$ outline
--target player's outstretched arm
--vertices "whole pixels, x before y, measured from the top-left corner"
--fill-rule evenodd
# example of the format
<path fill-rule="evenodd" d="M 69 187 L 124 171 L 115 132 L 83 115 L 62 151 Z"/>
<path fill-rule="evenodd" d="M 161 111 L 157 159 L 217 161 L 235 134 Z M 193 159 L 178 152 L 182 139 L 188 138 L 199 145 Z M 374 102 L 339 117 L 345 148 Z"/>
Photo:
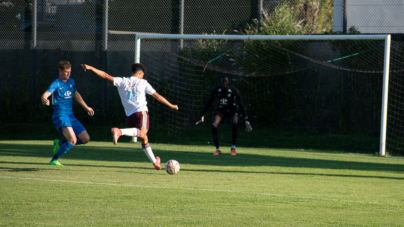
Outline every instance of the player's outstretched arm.
<path fill-rule="evenodd" d="M 178 110 L 178 106 L 176 105 L 171 104 L 170 102 L 166 100 L 163 96 L 160 95 L 156 92 L 155 92 L 151 95 L 160 102 L 170 107 L 171 109 Z"/>
<path fill-rule="evenodd" d="M 41 97 L 42 104 L 48 106 L 50 105 L 50 100 L 49 102 L 48 97 L 52 94 L 48 91 L 45 91 Z"/>
<path fill-rule="evenodd" d="M 73 95 L 74 99 L 81 105 L 88 114 L 88 115 L 93 116 L 94 114 L 94 110 L 90 107 L 87 106 L 87 105 L 82 98 L 80 94 L 76 91 Z"/>
<path fill-rule="evenodd" d="M 89 65 L 83 64 L 81 64 L 82 67 L 85 73 L 88 70 L 92 71 L 99 77 L 103 79 L 107 79 L 106 80 L 111 82 L 112 84 L 114 80 L 114 78 L 113 77 L 101 70 L 95 68 Z"/>

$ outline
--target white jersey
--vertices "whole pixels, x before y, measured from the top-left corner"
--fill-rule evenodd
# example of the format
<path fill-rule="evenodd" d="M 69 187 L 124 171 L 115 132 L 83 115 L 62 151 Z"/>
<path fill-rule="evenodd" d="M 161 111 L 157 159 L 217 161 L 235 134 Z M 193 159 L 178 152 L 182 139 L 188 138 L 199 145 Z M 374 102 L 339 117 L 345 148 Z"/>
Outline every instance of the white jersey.
<path fill-rule="evenodd" d="M 146 93 L 150 95 L 156 92 L 151 85 L 145 80 L 134 77 L 128 77 L 130 78 L 124 77 L 125 78 L 118 77 L 114 77 L 113 85 L 117 87 L 123 106 L 125 110 L 126 115 L 129 116 L 137 112 L 144 111 L 148 111 L 146 97 Z"/>

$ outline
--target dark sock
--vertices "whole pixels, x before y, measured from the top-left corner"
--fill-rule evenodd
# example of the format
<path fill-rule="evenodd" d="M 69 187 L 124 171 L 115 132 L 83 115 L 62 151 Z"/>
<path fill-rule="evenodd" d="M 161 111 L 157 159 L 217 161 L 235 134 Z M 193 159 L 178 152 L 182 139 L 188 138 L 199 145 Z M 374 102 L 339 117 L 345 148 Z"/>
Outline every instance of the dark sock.
<path fill-rule="evenodd" d="M 73 145 L 69 142 L 68 141 L 62 145 L 58 151 L 55 156 L 61 157 L 63 155 L 69 151 L 74 145 Z"/>
<path fill-rule="evenodd" d="M 234 145 L 235 147 L 236 143 L 238 134 L 238 127 L 236 123 L 233 123 L 232 126 L 232 145 Z"/>
<path fill-rule="evenodd" d="M 216 149 L 219 149 L 219 145 L 218 134 L 217 127 L 212 126 L 212 135 L 214 143 L 215 143 Z"/>

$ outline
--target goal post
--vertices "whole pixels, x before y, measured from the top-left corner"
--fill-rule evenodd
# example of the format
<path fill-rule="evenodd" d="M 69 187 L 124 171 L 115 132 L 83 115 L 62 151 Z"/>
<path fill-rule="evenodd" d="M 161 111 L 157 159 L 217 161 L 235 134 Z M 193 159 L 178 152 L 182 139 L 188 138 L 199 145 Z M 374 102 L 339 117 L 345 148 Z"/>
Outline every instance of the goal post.
<path fill-rule="evenodd" d="M 357 40 L 375 40 L 384 41 L 383 81 L 382 94 L 382 103 L 380 129 L 380 141 L 379 154 L 383 156 L 386 154 L 386 144 L 387 122 L 388 97 L 389 85 L 389 75 L 391 36 L 389 35 L 285 35 L 232 35 L 187 35 L 165 34 L 136 34 L 135 55 L 135 62 L 139 63 L 141 59 L 140 52 L 141 54 L 141 41 L 145 39 L 167 39 L 190 40 L 262 40 L 285 41 L 289 40 L 294 41 L 302 40 L 321 41 L 331 41 L 342 40 L 346 41 L 350 40 L 354 41 Z"/>
<path fill-rule="evenodd" d="M 387 119 L 388 97 L 389 79 L 390 57 L 390 53 L 391 37 L 390 35 L 386 35 L 384 39 L 385 43 L 384 58 L 383 79 L 383 86 L 382 105 L 382 109 L 381 114 L 382 112 L 381 121 L 381 126 L 380 143 L 380 147 L 379 154 L 383 156 L 386 154 L 386 146 L 387 124 Z"/>

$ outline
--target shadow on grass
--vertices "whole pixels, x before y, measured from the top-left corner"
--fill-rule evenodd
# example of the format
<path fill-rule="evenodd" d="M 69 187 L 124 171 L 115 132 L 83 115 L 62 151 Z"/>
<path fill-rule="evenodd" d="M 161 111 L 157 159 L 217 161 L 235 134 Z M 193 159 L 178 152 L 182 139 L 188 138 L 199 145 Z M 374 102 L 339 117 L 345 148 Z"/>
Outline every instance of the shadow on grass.
<path fill-rule="evenodd" d="M 374 135 L 357 134 L 331 133 L 322 132 L 314 133 L 276 130 L 269 128 L 261 128 L 253 126 L 254 130 L 250 133 L 246 133 L 244 126 L 240 124 L 239 129 L 237 144 L 243 147 L 261 147 L 274 148 L 297 149 L 314 149 L 346 152 L 377 153 L 379 149 L 379 137 Z M 150 143 L 162 143 L 190 145 L 198 145 L 210 143 L 213 144 L 209 123 L 200 126 L 183 129 L 184 128 L 172 128 L 168 132 L 166 128 L 151 127 L 148 135 Z M 51 123 L 36 123 L 28 124 L 6 123 L 1 125 L 0 136 L 1 140 L 52 140 L 56 138 L 63 139 L 62 135 L 58 133 Z M 127 127 L 124 125 L 110 125 L 113 123 L 107 123 L 103 124 L 84 124 L 90 136 L 92 141 L 111 141 L 110 127 Z M 219 138 L 220 144 L 226 146 L 231 145 L 232 138 L 232 134 L 230 125 L 219 125 Z"/>
<path fill-rule="evenodd" d="M 85 165 L 79 164 L 69 164 L 65 166 L 73 167 L 71 166 L 81 167 L 85 167 L 104 168 L 108 168 L 127 169 L 131 169 L 150 170 L 154 170 L 154 167 L 150 163 L 150 168 L 140 167 L 132 165 L 130 166 L 123 166 L 93 165 L 89 164 Z M 0 170 L 7 170 L 11 172 L 22 172 L 27 171 L 25 172 L 36 171 L 41 171 L 48 170 L 52 171 L 52 169 L 36 168 L 26 168 L 6 167 L 0 167 Z M 47 163 L 33 162 L 16 162 L 4 161 L 0 161 L 0 164 L 22 165 L 35 165 L 46 166 L 50 166 L 49 164 Z M 66 168 L 63 166 L 59 167 L 55 166 L 51 166 L 57 168 Z"/>
<path fill-rule="evenodd" d="M 346 170 L 375 171 L 404 173 L 404 164 L 367 163 L 365 162 L 318 159 L 282 157 L 266 155 L 244 154 L 239 154 L 236 156 L 223 155 L 218 157 L 211 154 L 202 152 L 172 151 L 153 149 L 154 154 L 162 159 L 162 166 L 164 166 L 164 162 L 170 159 L 175 159 L 181 163 L 185 164 L 215 166 L 231 166 L 246 167 L 251 166 L 255 167 L 266 166 L 319 169 Z M 61 159 L 98 161 L 133 162 L 147 162 L 148 160 L 142 149 L 138 148 L 118 147 L 75 146 L 68 153 L 61 157 Z M 51 145 L 7 144 L 2 144 L 0 148 L 0 157 L 11 157 L 15 156 L 24 157 L 42 157 L 51 159 L 53 146 Z M 108 167 L 108 165 L 97 165 L 93 167 Z M 38 164 L 43 164 L 47 165 L 47 163 L 35 163 Z M 253 172 L 239 171 L 245 173 Z M 86 167 L 92 165 L 82 165 Z M 123 167 L 113 167 L 117 169 Z M 135 167 L 126 167 L 130 169 Z M 30 170 L 35 172 L 35 169 Z M 256 173 L 263 173 L 258 171 Z"/>
<path fill-rule="evenodd" d="M 0 167 L 0 170 L 7 170 L 11 172 L 29 172 L 42 171 L 42 169 L 36 168 L 14 168 L 4 167 Z M 14 162 L 0 162 L 0 163 L 9 164 L 19 164 L 19 161 L 18 163 Z M 26 164 L 28 163 L 24 163 L 22 164 Z"/>

